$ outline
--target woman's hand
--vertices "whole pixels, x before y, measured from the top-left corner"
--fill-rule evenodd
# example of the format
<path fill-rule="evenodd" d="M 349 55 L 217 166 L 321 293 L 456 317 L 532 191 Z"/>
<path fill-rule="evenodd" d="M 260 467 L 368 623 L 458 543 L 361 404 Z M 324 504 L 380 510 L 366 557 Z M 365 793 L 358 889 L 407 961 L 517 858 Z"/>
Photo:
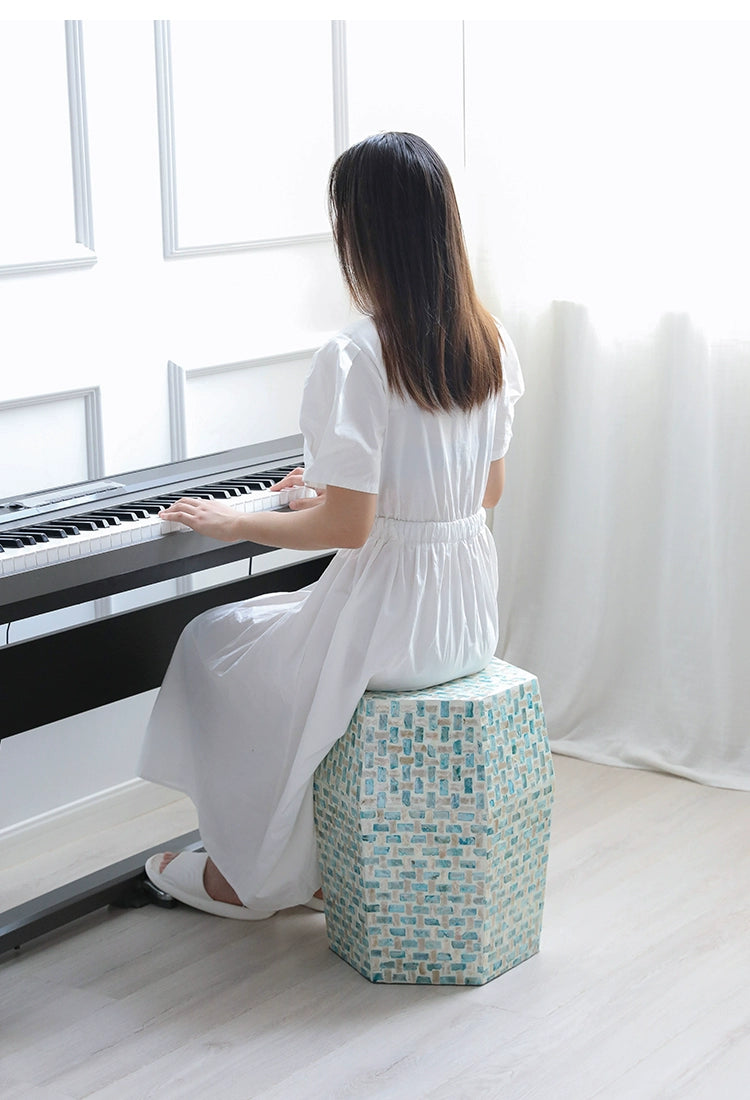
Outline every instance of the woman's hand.
<path fill-rule="evenodd" d="M 238 530 L 239 515 L 231 508 L 219 501 L 189 498 L 185 496 L 158 514 L 159 518 L 166 521 L 181 523 L 189 527 L 198 533 L 226 542 L 236 541 L 242 537 Z"/>
<path fill-rule="evenodd" d="M 280 491 L 280 490 L 304 486 L 304 468 L 298 467 L 280 481 L 271 487 L 271 491 Z M 316 497 L 309 497 L 296 499 L 289 502 L 289 508 L 296 511 L 310 508 L 323 503 L 325 499 L 325 490 L 313 490 L 317 493 Z"/>
<path fill-rule="evenodd" d="M 288 474 L 280 481 L 275 484 L 270 488 L 273 493 L 280 490 L 304 485 L 304 468 L 297 467 Z"/>
<path fill-rule="evenodd" d="M 369 536 L 375 519 L 377 495 L 330 485 L 315 497 L 297 500 L 293 513 L 274 509 L 248 513 L 236 512 L 223 502 L 202 500 L 184 497 L 159 514 L 161 519 L 185 525 L 197 532 L 227 542 L 246 540 L 270 547 L 303 550 L 345 549 L 361 547 Z M 295 471 L 280 482 L 275 488 L 289 488 L 302 483 L 303 471 Z"/>

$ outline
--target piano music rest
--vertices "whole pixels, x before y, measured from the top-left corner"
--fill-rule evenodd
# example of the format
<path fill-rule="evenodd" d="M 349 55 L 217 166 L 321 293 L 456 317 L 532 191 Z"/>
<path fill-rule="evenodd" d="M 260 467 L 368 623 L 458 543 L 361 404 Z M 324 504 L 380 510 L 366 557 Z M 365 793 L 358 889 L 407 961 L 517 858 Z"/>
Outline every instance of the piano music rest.
<path fill-rule="evenodd" d="M 28 561 L 28 547 L 3 547 L 0 553 L 0 618 L 4 624 L 232 562 L 251 559 L 272 549 L 249 543 L 221 544 L 191 532 L 133 534 L 134 527 L 144 518 L 125 519 L 121 514 L 166 495 L 188 495 L 203 487 L 209 492 L 238 484 L 244 510 L 283 505 L 265 489 L 247 486 L 272 483 L 302 461 L 302 437 L 297 436 L 123 474 L 98 483 L 90 494 L 84 485 L 50 492 L 40 501 L 0 501 L 0 534 L 45 525 L 80 525 L 81 534 L 59 539 L 60 545 L 74 539 L 66 551 L 49 547 L 42 539 L 29 548 L 38 558 Z M 330 554 L 306 559 L 288 566 L 218 584 L 61 630 L 0 646 L 0 683 L 18 685 L 19 691 L 5 693 L 0 721 L 0 739 L 160 686 L 179 634 L 193 617 L 212 607 L 276 591 L 293 591 L 316 581 L 332 558 Z M 144 862 L 154 852 L 200 846 L 196 832 L 165 840 L 123 861 L 0 914 L 0 954 L 98 908 L 114 903 L 140 904 Z M 118 536 L 107 549 L 96 542 L 94 515 L 111 514 L 121 521 L 110 525 Z M 41 667 L 45 670 L 45 691 L 25 690 Z M 83 550 L 92 541 L 91 554 Z"/>

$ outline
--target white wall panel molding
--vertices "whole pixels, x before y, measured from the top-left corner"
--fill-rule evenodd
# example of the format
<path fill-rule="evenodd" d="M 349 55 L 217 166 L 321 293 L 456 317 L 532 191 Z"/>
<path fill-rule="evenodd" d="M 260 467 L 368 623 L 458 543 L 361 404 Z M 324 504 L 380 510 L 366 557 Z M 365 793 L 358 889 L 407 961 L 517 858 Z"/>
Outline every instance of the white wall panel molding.
<path fill-rule="evenodd" d="M 92 261 L 96 259 L 94 252 L 94 236 L 89 161 L 88 134 L 82 23 L 70 20 L 66 22 L 66 49 L 68 80 L 68 90 L 71 136 L 72 163 L 74 191 L 76 241 L 92 252 Z"/>
<path fill-rule="evenodd" d="M 171 34 L 169 21 L 158 19 L 155 23 L 156 82 L 158 128 L 160 163 L 163 239 L 163 248 L 165 259 L 183 254 L 178 243 L 174 116 L 171 58 Z"/>
<path fill-rule="evenodd" d="M 78 396 L 84 401 L 86 433 L 86 449 L 88 469 L 88 477 L 92 479 L 102 477 L 104 473 L 104 455 L 101 398 L 101 391 L 98 386 L 78 391 Z"/>
<path fill-rule="evenodd" d="M 309 168 L 310 155 L 303 148 L 286 179 L 310 173 L 310 187 L 304 193 L 320 200 L 320 212 L 311 219 L 300 213 L 296 221 L 316 221 L 321 231 L 273 232 L 273 226 L 281 221 L 272 208 L 266 214 L 263 201 L 255 203 L 251 191 L 258 178 L 268 174 L 269 165 L 276 165 L 276 152 L 264 146 L 256 131 L 273 132 L 276 142 L 289 145 L 300 139 L 298 134 L 284 132 L 289 123 L 289 104 L 280 104 L 272 87 L 265 96 L 251 101 L 247 110 L 237 109 L 233 99 L 225 105 L 228 111 L 237 110 L 237 128 L 229 134 L 221 153 L 229 155 L 229 147 L 259 143 L 257 161 L 245 175 L 248 185 L 247 207 L 255 206 L 265 211 L 257 235 L 239 234 L 237 239 L 227 239 L 231 231 L 219 240 L 191 240 L 185 217 L 186 195 L 201 188 L 195 178 L 212 158 L 207 157 L 202 166 L 195 152 L 186 157 L 184 148 L 193 120 L 187 117 L 189 109 L 183 102 L 188 82 L 181 95 L 175 79 L 174 22 L 155 20 L 156 79 L 161 179 L 163 246 L 165 258 L 225 253 L 330 240 L 324 209 L 325 171 L 322 161 L 327 165 L 347 144 L 348 125 L 345 24 L 332 20 L 326 65 L 330 64 L 332 90 L 327 108 L 319 110 L 322 84 L 320 71 L 313 87 L 303 79 L 292 85 L 299 115 L 316 110 L 304 132 L 308 140 L 313 136 L 317 159 L 328 146 L 329 153 L 323 154 L 319 173 Z M 224 195 L 211 192 L 210 197 L 200 196 L 207 206 L 198 220 L 206 224 L 201 232 L 210 236 L 212 221 L 226 225 L 222 206 Z M 276 68 L 290 63 L 289 80 L 295 79 L 294 64 L 278 50 Z M 286 195 L 271 196 L 281 207 L 295 202 Z M 286 36 L 302 33 L 293 23 L 286 23 Z M 317 40 L 310 45 L 323 57 L 323 44 Z M 216 123 L 225 110 L 214 109 Z M 319 36 L 322 22 L 318 20 L 315 33 Z M 230 171 L 223 182 L 237 174 Z M 194 54 L 194 71 L 199 67 Z"/>
<path fill-rule="evenodd" d="M 0 246 L 0 276 L 14 276 L 91 266 L 97 261 L 93 240 L 93 220 L 90 181 L 82 25 L 80 21 L 69 20 L 64 23 L 71 166 L 65 171 L 61 163 L 49 166 L 50 179 L 57 170 L 61 183 L 63 174 L 67 176 L 65 187 L 69 186 L 69 171 L 72 166 L 72 198 L 71 239 L 65 240 L 66 230 L 62 225 L 55 229 L 55 239 L 32 240 L 30 236 L 13 248 L 13 258 L 9 263 Z M 13 205 L 17 208 L 6 209 L 4 213 L 16 222 L 26 212 L 19 209 L 17 205 L 27 201 L 39 204 L 44 202 L 43 194 L 36 189 L 31 195 L 14 193 Z M 24 149 L 6 150 L 12 164 L 14 156 L 22 172 L 27 172 L 29 159 Z M 19 114 L 24 107 L 22 101 L 13 107 Z M 32 132 L 36 132 L 36 126 L 31 125 Z M 37 150 L 37 160 L 42 151 Z"/>
<path fill-rule="evenodd" d="M 0 402 L 0 436 L 3 440 L 4 453 L 0 497 L 31 492 L 60 485 L 101 478 L 104 473 L 101 391 L 98 386 L 35 395 Z"/>
<path fill-rule="evenodd" d="M 168 366 L 169 415 L 170 421 L 170 452 L 172 461 L 177 461 L 187 457 L 187 424 L 185 408 L 185 391 L 188 372 L 170 359 Z"/>
<path fill-rule="evenodd" d="M 170 361 L 168 369 L 171 459 L 175 461 L 188 457 L 298 433 L 298 414 L 304 377 L 317 348 L 307 348 L 249 360 L 186 368 Z"/>
<path fill-rule="evenodd" d="M 337 156 L 347 148 L 349 144 L 348 72 L 347 68 L 346 25 L 345 21 L 335 19 L 332 23 L 332 44 L 334 127 L 335 152 Z"/>

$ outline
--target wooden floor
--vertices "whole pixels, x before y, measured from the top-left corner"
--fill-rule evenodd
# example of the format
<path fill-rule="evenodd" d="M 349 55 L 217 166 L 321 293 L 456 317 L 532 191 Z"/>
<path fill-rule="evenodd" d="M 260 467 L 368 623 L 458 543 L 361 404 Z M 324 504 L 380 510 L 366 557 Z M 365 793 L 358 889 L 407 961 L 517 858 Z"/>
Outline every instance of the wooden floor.
<path fill-rule="evenodd" d="M 222 920 L 185 909 L 104 911 L 0 959 L 0 1096 L 5 1100 L 170 1098 L 294 1100 L 346 1098 L 497 1098 L 501 1100 L 649 1100 L 653 1098 L 744 1100 L 750 1093 L 750 794 L 713 789 L 658 774 L 603 767 L 556 756 L 557 792 L 541 954 L 482 988 L 372 986 L 327 949 L 323 915 L 296 908 L 258 925 Z M 128 822 L 121 822 L 114 847 L 128 842 Z M 180 827 L 185 823 L 185 805 L 174 804 Z M 139 815 L 135 831 L 147 829 L 148 815 Z"/>

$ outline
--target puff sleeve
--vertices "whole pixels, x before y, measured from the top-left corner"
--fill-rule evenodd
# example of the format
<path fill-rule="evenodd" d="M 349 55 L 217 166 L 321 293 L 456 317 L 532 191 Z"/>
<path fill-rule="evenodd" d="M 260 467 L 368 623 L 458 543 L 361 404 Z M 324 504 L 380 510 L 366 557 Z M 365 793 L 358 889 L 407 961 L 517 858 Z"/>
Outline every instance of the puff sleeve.
<path fill-rule="evenodd" d="M 300 427 L 304 437 L 305 482 L 316 489 L 329 485 L 370 493 L 379 491 L 381 459 L 387 416 L 387 386 L 384 374 L 370 356 L 345 337 L 337 337 L 322 348 L 314 358 L 304 386 L 300 418 Z"/>
<path fill-rule="evenodd" d="M 498 402 L 491 456 L 492 461 L 504 457 L 509 447 L 512 436 L 515 403 L 524 394 L 525 386 L 517 353 L 512 341 L 503 327 L 498 324 L 504 350 L 502 354 L 503 384 Z"/>

